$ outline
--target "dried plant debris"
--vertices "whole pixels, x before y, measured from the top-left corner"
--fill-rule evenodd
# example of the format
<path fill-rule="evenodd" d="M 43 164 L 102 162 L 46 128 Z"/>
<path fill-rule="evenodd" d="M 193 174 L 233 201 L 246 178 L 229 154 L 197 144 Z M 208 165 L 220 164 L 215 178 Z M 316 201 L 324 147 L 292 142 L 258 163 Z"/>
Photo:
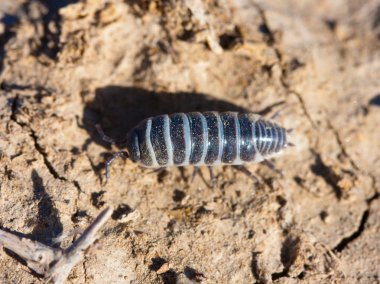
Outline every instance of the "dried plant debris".
<path fill-rule="evenodd" d="M 15 234 L 0 230 L 0 245 L 18 256 L 25 261 L 28 267 L 35 272 L 43 276 L 47 282 L 57 283 L 55 284 L 64 283 L 66 280 L 74 266 L 78 264 L 82 260 L 89 248 L 97 239 L 96 234 L 103 226 L 110 217 L 113 211 L 111 207 L 108 207 L 101 212 L 98 216 L 76 241 L 66 249 L 55 248 L 48 246 L 36 241 L 33 241 L 25 237 L 20 237 Z"/>

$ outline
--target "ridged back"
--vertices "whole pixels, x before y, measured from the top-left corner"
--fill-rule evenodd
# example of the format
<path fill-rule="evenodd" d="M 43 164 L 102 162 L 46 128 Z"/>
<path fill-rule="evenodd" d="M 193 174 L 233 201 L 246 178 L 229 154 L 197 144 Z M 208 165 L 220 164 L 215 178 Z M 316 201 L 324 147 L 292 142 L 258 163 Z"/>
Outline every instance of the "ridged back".
<path fill-rule="evenodd" d="M 260 162 L 266 157 L 282 150 L 286 144 L 286 133 L 285 129 L 254 114 L 241 114 L 234 112 L 219 113 L 215 112 L 208 112 L 202 113 L 194 112 L 192 113 L 177 113 L 169 115 L 162 115 L 146 119 L 133 129 L 128 136 L 128 151 L 132 160 L 136 162 L 140 162 L 142 166 L 155 168 L 175 165 L 179 166 L 194 165 L 209 165 L 232 164 L 237 165 L 249 162 Z"/>

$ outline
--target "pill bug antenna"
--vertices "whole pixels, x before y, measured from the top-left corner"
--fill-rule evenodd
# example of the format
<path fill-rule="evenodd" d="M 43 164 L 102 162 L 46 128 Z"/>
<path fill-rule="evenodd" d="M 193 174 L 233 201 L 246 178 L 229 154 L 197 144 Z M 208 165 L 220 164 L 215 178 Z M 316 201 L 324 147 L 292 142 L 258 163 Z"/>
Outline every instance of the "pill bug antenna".
<path fill-rule="evenodd" d="M 278 103 L 274 106 L 282 106 L 268 118 L 270 119 L 268 120 L 275 120 L 284 113 L 285 110 L 289 107 L 288 105 L 284 105 L 285 103 L 285 101 L 282 101 Z"/>
<path fill-rule="evenodd" d="M 295 144 L 291 142 L 287 142 L 285 146 L 286 147 L 295 147 Z M 292 133 L 294 129 L 292 128 L 288 128 L 287 130 L 286 128 L 286 133 L 289 134 L 291 134 Z"/>
<path fill-rule="evenodd" d="M 128 152 L 124 151 L 120 151 L 115 153 L 106 161 L 105 172 L 105 179 L 106 177 L 105 184 L 106 184 L 110 176 L 110 167 L 113 161 L 116 159 L 121 157 L 125 159 L 129 158 L 129 156 Z M 108 136 L 104 133 L 103 129 L 100 124 L 96 124 L 95 126 L 98 133 L 101 137 L 103 141 L 110 143 L 112 145 L 116 145 L 117 143 L 114 139 Z"/>
<path fill-rule="evenodd" d="M 261 162 L 265 165 L 271 170 L 277 174 L 279 174 L 282 178 L 283 176 L 283 175 L 282 171 L 277 168 L 271 161 L 267 160 L 264 160 Z"/>
<path fill-rule="evenodd" d="M 125 151 L 120 151 L 114 154 L 108 159 L 106 163 L 105 170 L 106 184 L 110 176 L 110 166 L 114 160 L 121 157 L 125 159 L 129 158 L 129 154 Z"/>
<path fill-rule="evenodd" d="M 112 138 L 108 136 L 104 133 L 103 129 L 100 124 L 96 124 L 95 126 L 98 133 L 101 137 L 103 141 L 107 142 L 111 144 L 116 144 L 116 141 Z"/>

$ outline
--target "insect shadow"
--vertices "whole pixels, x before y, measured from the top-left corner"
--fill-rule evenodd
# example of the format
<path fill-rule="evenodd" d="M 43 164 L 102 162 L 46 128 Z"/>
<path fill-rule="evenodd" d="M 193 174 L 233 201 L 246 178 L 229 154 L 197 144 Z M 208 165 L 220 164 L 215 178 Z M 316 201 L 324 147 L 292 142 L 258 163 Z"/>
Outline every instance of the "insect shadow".
<path fill-rule="evenodd" d="M 112 137 L 117 141 L 122 141 L 130 130 L 145 118 L 161 114 L 169 114 L 178 112 L 205 111 L 226 111 L 249 112 L 249 110 L 226 101 L 217 99 L 207 95 L 199 93 L 181 92 L 177 93 L 161 92 L 153 92 L 139 88 L 115 86 L 109 86 L 102 88 L 98 88 L 95 93 L 95 99 L 85 106 L 83 118 L 83 126 L 89 133 L 93 142 L 109 147 L 108 143 L 103 141 L 95 128 L 95 124 L 100 124 L 108 136 Z"/>
<path fill-rule="evenodd" d="M 33 183 L 33 191 L 34 197 L 38 202 L 38 214 L 36 222 L 33 221 L 34 228 L 32 232 L 26 234 L 3 228 L 1 225 L 0 228 L 20 238 L 25 238 L 40 242 L 53 247 L 58 247 L 60 243 L 55 243 L 53 239 L 61 234 L 63 230 L 63 226 L 59 217 L 58 211 L 54 206 L 53 202 L 46 191 L 42 178 L 34 168 L 31 174 L 31 179 Z M 4 247 L 5 252 L 10 256 L 26 266 L 28 265 L 24 259 L 13 251 Z M 31 269 L 31 274 L 37 277 L 42 276 Z"/>
<path fill-rule="evenodd" d="M 261 110 L 248 109 L 227 101 L 218 99 L 206 94 L 191 92 L 179 92 L 175 93 L 165 92 L 154 92 L 139 88 L 131 87 L 115 86 L 111 85 L 106 87 L 96 89 L 94 100 L 85 105 L 82 126 L 89 132 L 91 139 L 85 143 L 83 151 L 85 150 L 89 143 L 94 142 L 109 148 L 109 143 L 105 142 L 97 132 L 95 128 L 95 124 L 100 124 L 107 135 L 115 139 L 115 141 L 123 141 L 128 131 L 130 130 L 145 118 L 161 114 L 169 114 L 178 112 L 207 111 L 218 111 L 255 112 L 264 115 L 270 112 L 272 108 L 282 103 L 276 103 Z"/>
<path fill-rule="evenodd" d="M 50 245 L 58 246 L 59 244 L 53 242 L 53 239 L 61 234 L 63 230 L 63 226 L 60 220 L 58 212 L 54 205 L 43 184 L 43 179 L 39 175 L 36 170 L 33 170 L 31 176 L 33 183 L 33 192 L 35 197 L 38 202 L 38 219 L 36 224 L 31 235 L 35 240 L 43 242 Z"/>

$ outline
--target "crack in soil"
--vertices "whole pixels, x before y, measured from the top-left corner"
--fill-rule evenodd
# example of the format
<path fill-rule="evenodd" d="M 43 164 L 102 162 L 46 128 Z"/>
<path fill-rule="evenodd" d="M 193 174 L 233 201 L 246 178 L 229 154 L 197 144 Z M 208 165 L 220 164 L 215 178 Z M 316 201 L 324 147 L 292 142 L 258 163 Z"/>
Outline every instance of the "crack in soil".
<path fill-rule="evenodd" d="M 11 109 L 11 114 L 10 119 L 24 129 L 24 125 L 29 132 L 29 136 L 33 139 L 34 146 L 37 151 L 42 157 L 43 161 L 49 172 L 54 178 L 66 182 L 72 183 L 77 190 L 77 197 L 74 201 L 74 205 L 77 211 L 79 210 L 78 201 L 80 197 L 80 193 L 85 192 L 81 188 L 79 182 L 75 180 L 71 181 L 64 177 L 59 175 L 52 164 L 48 159 L 48 155 L 43 148 L 38 142 L 38 137 L 35 131 L 31 126 L 26 124 L 27 123 L 22 123 L 17 120 L 17 113 L 19 105 L 20 105 L 19 100 L 20 99 L 18 95 L 16 95 L 12 102 Z"/>
<path fill-rule="evenodd" d="M 354 241 L 361 236 L 365 229 L 365 226 L 368 220 L 370 214 L 370 210 L 371 204 L 376 199 L 380 198 L 380 195 L 377 191 L 371 198 L 367 199 L 368 208 L 364 211 L 360 222 L 358 227 L 356 231 L 351 234 L 351 235 L 342 239 L 339 243 L 333 250 L 333 252 L 341 252 L 346 248 L 347 248 L 350 243 Z"/>
<path fill-rule="evenodd" d="M 303 112 L 306 117 L 310 123 L 313 127 L 317 127 L 316 123 L 315 123 L 310 114 L 303 99 L 301 94 L 296 91 L 289 88 L 286 88 L 286 85 L 283 86 L 288 90 L 289 94 L 293 94 L 298 100 L 301 106 Z"/>
<path fill-rule="evenodd" d="M 82 264 L 84 271 L 84 283 L 90 283 L 86 280 L 88 280 L 87 272 L 86 263 L 85 265 L 86 261 L 86 257 L 84 256 L 83 260 L 83 264 Z"/>
<path fill-rule="evenodd" d="M 294 95 L 300 103 L 303 113 L 313 127 L 317 126 L 310 114 L 303 99 L 301 94 L 291 88 L 287 81 L 287 72 L 282 61 L 283 57 L 280 50 L 275 46 L 276 42 L 275 36 L 268 23 L 264 10 L 259 5 L 255 4 L 255 6 L 263 22 L 262 27 L 263 32 L 268 36 L 265 40 L 268 46 L 274 49 L 281 71 L 280 83 L 287 92 Z M 367 200 L 368 208 L 363 213 L 357 230 L 347 237 L 343 238 L 333 250 L 335 252 L 342 252 L 352 242 L 359 238 L 364 231 L 370 214 L 370 207 L 373 200 L 378 199 L 380 195 L 376 190 L 375 183 L 376 185 L 376 179 L 371 174 L 367 174 L 371 179 L 375 194 Z M 361 170 L 348 153 L 341 138 L 336 128 L 332 125 L 331 121 L 327 118 L 328 127 L 332 130 L 342 155 L 347 159 L 354 170 L 361 172 Z M 276 280 L 283 277 L 288 277 L 286 269 L 282 272 L 272 274 L 272 280 Z M 260 273 L 257 266 L 252 265 L 251 269 L 256 279 L 260 282 L 264 279 L 260 279 Z M 329 174 L 328 182 L 334 189 L 338 188 L 336 182 L 331 183 L 333 180 Z M 339 191 L 334 190 L 339 200 L 340 197 Z M 313 151 L 314 155 L 315 156 L 319 154 Z M 331 172 L 331 169 L 327 168 L 328 172 Z M 253 254 L 253 259 L 256 257 Z"/>
<path fill-rule="evenodd" d="M 338 245 L 337 244 L 333 250 L 335 252 L 342 252 L 349 244 L 350 243 L 356 239 L 361 235 L 365 228 L 365 225 L 368 219 L 369 215 L 369 209 L 366 209 L 363 214 L 357 230 L 354 232 L 349 236 L 344 238 L 340 241 Z"/>
<path fill-rule="evenodd" d="M 42 146 L 38 143 L 38 136 L 37 136 L 35 131 L 30 127 L 28 125 L 30 132 L 30 137 L 33 139 L 35 148 L 39 153 L 42 157 L 45 165 L 48 169 L 51 175 L 56 179 L 57 179 L 64 181 L 68 181 L 63 177 L 61 177 L 50 162 L 47 157 L 47 153 L 43 150 Z"/>
<path fill-rule="evenodd" d="M 29 125 L 28 127 L 30 131 L 30 136 L 32 137 L 36 149 L 40 154 L 43 157 L 44 163 L 53 177 L 56 179 L 58 179 L 63 181 L 72 183 L 78 191 L 79 192 L 83 192 L 83 191 L 80 186 L 78 181 L 74 180 L 71 181 L 66 178 L 62 176 L 57 172 L 52 164 L 48 159 L 48 155 L 42 147 L 38 142 L 38 136 L 37 136 L 35 131 Z"/>
<path fill-rule="evenodd" d="M 58 179 L 67 182 L 72 183 L 77 190 L 78 194 L 83 191 L 80 186 L 79 182 L 75 180 L 71 181 L 66 178 L 62 176 L 57 172 L 52 164 L 48 159 L 48 155 L 43 148 L 38 142 L 38 137 L 35 130 L 29 125 L 25 124 L 27 123 L 22 123 L 17 120 L 17 111 L 19 104 L 19 97 L 20 96 L 16 95 L 12 102 L 11 109 L 11 114 L 10 119 L 23 128 L 25 127 L 29 130 L 29 135 L 32 139 L 34 143 L 34 146 L 38 153 L 42 156 L 44 163 L 48 170 L 51 175 L 56 179 Z"/>
<path fill-rule="evenodd" d="M 275 52 L 281 71 L 280 83 L 287 92 L 288 94 L 292 94 L 296 97 L 300 104 L 303 112 L 306 117 L 312 126 L 316 128 L 316 124 L 312 118 L 300 93 L 292 89 L 287 82 L 287 72 L 282 61 L 283 61 L 283 57 L 280 50 L 275 46 L 276 40 L 274 34 L 269 25 L 266 17 L 265 12 L 259 5 L 255 4 L 255 8 L 256 8 L 260 16 L 263 23 L 261 28 L 268 38 L 263 38 L 269 47 L 272 47 Z"/>
<path fill-rule="evenodd" d="M 355 170 L 360 171 L 359 167 L 356 164 L 350 156 L 346 150 L 346 149 L 342 140 L 340 137 L 339 133 L 335 128 L 329 119 L 327 118 L 328 127 L 329 127 L 332 132 L 333 130 L 334 135 L 340 149 L 343 156 L 347 158 L 350 164 Z"/>
<path fill-rule="evenodd" d="M 79 197 L 79 193 L 83 193 L 84 191 L 82 190 L 80 185 L 78 181 L 74 180 L 71 181 L 66 178 L 63 176 L 59 175 L 52 164 L 48 159 L 48 154 L 44 151 L 42 147 L 38 142 L 38 136 L 37 136 L 35 131 L 30 127 L 29 128 L 30 132 L 30 136 L 32 137 L 36 149 L 40 154 L 43 158 L 44 163 L 45 165 L 48 169 L 51 175 L 56 179 L 58 179 L 67 182 L 72 183 L 77 190 L 78 194 L 78 199 Z"/>

